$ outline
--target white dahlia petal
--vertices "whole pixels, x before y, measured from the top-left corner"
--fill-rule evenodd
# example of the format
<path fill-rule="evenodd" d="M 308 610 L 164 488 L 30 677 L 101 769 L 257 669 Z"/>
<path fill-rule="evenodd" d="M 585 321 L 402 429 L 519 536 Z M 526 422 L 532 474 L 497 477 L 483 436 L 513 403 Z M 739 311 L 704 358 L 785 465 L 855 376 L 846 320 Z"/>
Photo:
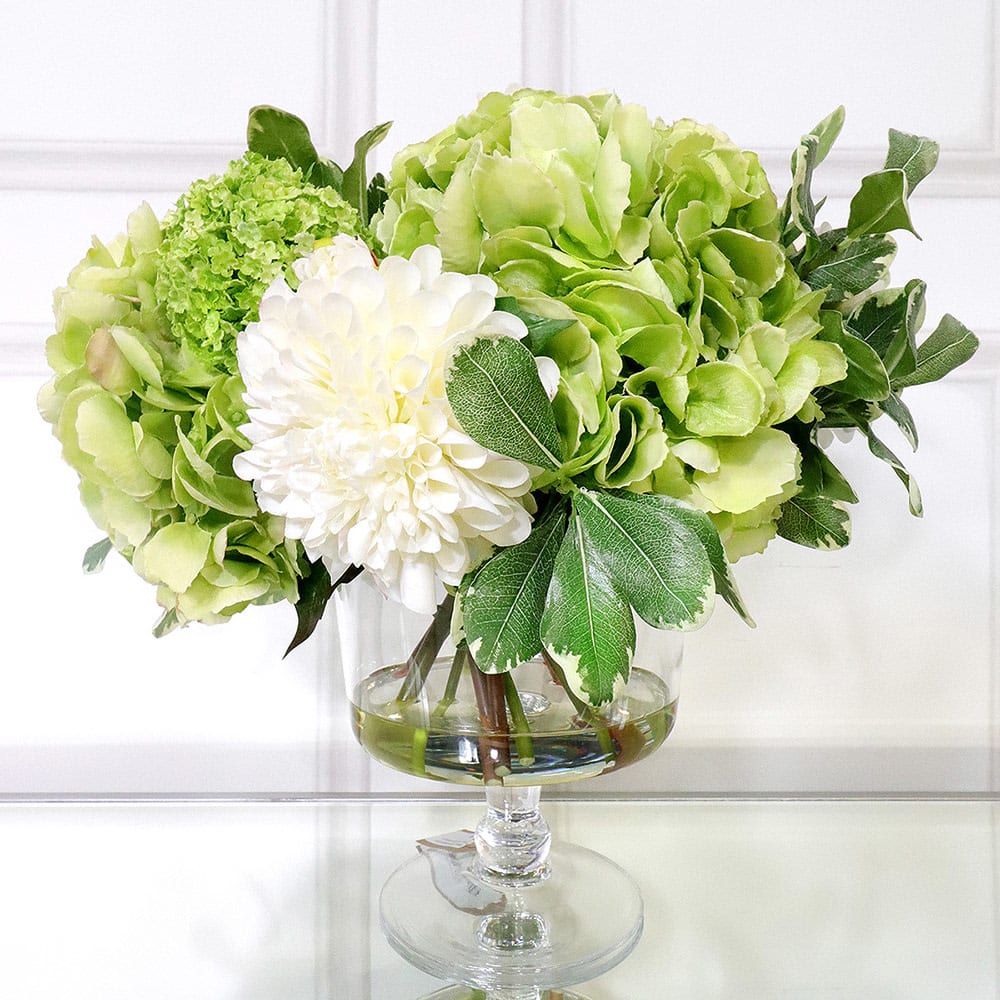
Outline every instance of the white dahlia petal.
<path fill-rule="evenodd" d="M 367 567 L 380 590 L 419 612 L 433 611 L 447 586 L 454 586 L 496 546 L 522 542 L 530 532 L 531 517 L 522 500 L 531 488 L 529 467 L 485 449 L 462 432 L 446 398 L 444 372 L 450 340 L 484 334 L 524 337 L 524 323 L 508 314 L 494 312 L 496 285 L 484 276 L 441 273 L 441 254 L 435 247 L 420 247 L 409 260 L 389 256 L 376 268 L 366 245 L 352 238 L 338 237 L 294 266 L 301 283 L 296 293 L 277 281 L 261 304 L 259 322 L 250 324 L 238 340 L 238 360 L 246 388 L 248 422 L 242 429 L 252 446 L 233 461 L 237 476 L 252 481 L 262 509 L 284 517 L 287 537 L 300 539 L 310 559 L 321 559 L 334 577 L 351 564 Z"/>

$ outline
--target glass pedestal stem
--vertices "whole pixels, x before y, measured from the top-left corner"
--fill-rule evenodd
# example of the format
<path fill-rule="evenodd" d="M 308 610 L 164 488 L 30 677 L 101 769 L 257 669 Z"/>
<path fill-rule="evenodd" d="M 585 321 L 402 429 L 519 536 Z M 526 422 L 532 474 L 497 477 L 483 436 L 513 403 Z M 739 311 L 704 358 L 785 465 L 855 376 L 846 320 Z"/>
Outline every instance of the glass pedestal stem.
<path fill-rule="evenodd" d="M 493 878 L 507 884 L 520 882 L 531 883 L 546 877 L 548 873 L 547 861 L 551 845 L 551 831 L 539 810 L 540 786 L 514 786 L 490 785 L 486 787 L 487 809 L 486 814 L 476 827 L 475 840 L 480 865 L 486 879 Z"/>

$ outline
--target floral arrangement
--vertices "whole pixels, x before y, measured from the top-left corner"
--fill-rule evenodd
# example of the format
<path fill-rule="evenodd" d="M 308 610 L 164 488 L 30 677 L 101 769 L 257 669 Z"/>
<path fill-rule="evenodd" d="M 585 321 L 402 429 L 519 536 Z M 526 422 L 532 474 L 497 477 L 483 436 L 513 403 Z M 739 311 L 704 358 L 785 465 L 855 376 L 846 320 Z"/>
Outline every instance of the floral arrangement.
<path fill-rule="evenodd" d="M 360 138 L 346 170 L 318 154 L 301 119 L 268 106 L 251 110 L 247 153 L 221 176 L 195 182 L 163 220 L 141 205 L 118 240 L 94 244 L 55 297 L 56 332 L 46 347 L 54 374 L 39 403 L 79 478 L 82 501 L 105 536 L 84 558 L 92 570 L 115 548 L 157 589 L 160 635 L 192 621 L 223 622 L 249 605 L 288 600 L 298 608 L 297 645 L 312 632 L 335 588 L 365 571 L 388 597 L 443 621 L 484 674 L 504 674 L 541 652 L 581 702 L 600 706 L 630 672 L 636 614 L 657 628 L 690 629 L 705 623 L 718 592 L 750 625 L 729 562 L 763 549 L 775 535 L 822 550 L 847 545 L 853 490 L 823 450 L 824 428 L 851 428 L 903 480 L 913 514 L 921 514 L 919 491 L 901 462 L 871 428 L 885 414 L 915 447 L 918 437 L 901 391 L 940 378 L 974 354 L 977 338 L 950 315 L 920 341 L 925 285 L 888 286 L 896 230 L 914 231 L 907 197 L 936 164 L 939 147 L 925 138 L 891 130 L 884 168 L 863 178 L 843 226 L 820 225 L 810 184 L 844 123 L 840 108 L 804 137 L 791 157 L 791 187 L 780 205 L 758 160 L 715 129 L 687 119 L 667 125 L 608 93 L 581 98 L 521 89 L 484 96 L 474 111 L 426 141 L 397 152 L 389 177 L 367 178 L 366 157 L 389 129 L 382 125 Z"/>

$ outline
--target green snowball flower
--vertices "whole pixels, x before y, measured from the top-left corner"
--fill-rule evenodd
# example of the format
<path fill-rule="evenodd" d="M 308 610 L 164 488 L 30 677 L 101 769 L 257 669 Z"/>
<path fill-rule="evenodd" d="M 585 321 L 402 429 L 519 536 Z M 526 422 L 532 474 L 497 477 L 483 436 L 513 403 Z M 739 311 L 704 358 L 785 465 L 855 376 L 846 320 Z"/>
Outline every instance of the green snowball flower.
<path fill-rule="evenodd" d="M 233 475 L 232 458 L 250 445 L 237 428 L 246 421 L 243 379 L 233 373 L 236 335 L 256 316 L 259 296 L 284 266 L 319 239 L 342 230 L 353 235 L 364 230 L 359 217 L 335 193 L 310 186 L 286 163 L 248 154 L 219 178 L 196 182 L 162 226 L 147 204 L 130 215 L 127 234 L 106 246 L 97 241 L 55 296 L 56 332 L 47 342 L 47 357 L 55 374 L 39 395 L 40 410 L 61 443 L 65 460 L 79 473 L 81 498 L 94 521 L 143 578 L 154 584 L 164 613 L 156 633 L 193 621 L 220 623 L 249 605 L 297 599 L 298 580 L 307 565 L 299 543 L 284 539 L 282 519 L 260 512 L 250 484 Z"/>
<path fill-rule="evenodd" d="M 318 187 L 302 180 L 302 174 L 283 158 L 271 159 L 249 151 L 222 175 L 193 183 L 164 222 L 155 288 L 170 334 L 207 367 L 236 373 L 235 336 L 248 322 L 256 320 L 259 301 L 279 272 L 294 281 L 289 264 L 312 251 L 316 241 L 341 233 L 363 237 L 365 231 L 357 212 L 332 188 Z"/>
<path fill-rule="evenodd" d="M 719 525 L 732 556 L 761 547 L 773 535 L 781 504 L 799 490 L 799 450 L 781 424 L 817 414 L 816 390 L 846 377 L 846 360 L 837 344 L 816 340 L 823 294 L 803 285 L 781 246 L 776 199 L 756 155 L 740 150 L 719 130 L 685 119 L 668 126 L 612 95 L 568 96 L 526 89 L 509 94 L 488 94 L 469 116 L 395 156 L 382 213 L 375 221 L 378 237 L 390 252 L 407 255 L 424 242 L 439 246 L 447 268 L 487 273 L 529 313 L 573 322 L 533 347 L 558 364 L 562 378 L 553 404 L 566 458 L 560 474 L 583 485 L 667 493 L 707 511 Z"/>

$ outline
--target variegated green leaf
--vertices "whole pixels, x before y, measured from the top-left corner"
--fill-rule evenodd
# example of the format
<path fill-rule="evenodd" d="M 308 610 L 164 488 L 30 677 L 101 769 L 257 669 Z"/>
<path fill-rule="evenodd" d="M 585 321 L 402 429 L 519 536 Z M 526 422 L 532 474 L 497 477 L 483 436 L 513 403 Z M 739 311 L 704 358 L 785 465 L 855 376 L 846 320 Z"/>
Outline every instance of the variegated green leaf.
<path fill-rule="evenodd" d="M 829 288 L 828 301 L 836 302 L 852 295 L 860 294 L 882 279 L 888 272 L 888 268 L 896 253 L 896 243 L 892 238 L 880 235 L 872 235 L 854 239 L 848 239 L 828 253 L 815 258 L 815 264 L 805 277 L 806 284 L 815 289 Z"/>
<path fill-rule="evenodd" d="M 546 653 L 558 663 L 572 689 L 582 698 L 594 705 L 604 704 L 613 698 L 616 680 L 628 678 L 635 647 L 635 627 L 631 609 L 625 597 L 616 589 L 610 573 L 600 558 L 584 528 L 578 512 L 574 509 L 557 555 L 541 621 L 542 642 Z"/>
<path fill-rule="evenodd" d="M 803 491 L 811 495 L 848 503 L 858 503 L 858 497 L 844 476 L 822 450 L 810 441 L 798 443 L 802 454 L 802 469 L 800 478 L 803 485 Z"/>
<path fill-rule="evenodd" d="M 890 465 L 897 476 L 907 489 L 910 512 L 915 516 L 923 516 L 922 498 L 916 482 L 896 455 L 875 435 L 870 426 L 861 426 L 860 428 L 867 438 L 870 451 L 878 458 Z"/>
<path fill-rule="evenodd" d="M 823 550 L 837 549 L 846 546 L 850 540 L 850 515 L 843 502 L 827 497 L 801 494 L 787 501 L 782 507 L 782 512 L 777 525 L 779 535 L 797 544 Z"/>
<path fill-rule="evenodd" d="M 916 426 L 911 412 L 898 393 L 890 392 L 886 399 L 880 402 L 879 407 L 885 415 L 889 417 L 899 428 L 913 450 L 917 449 L 919 441 Z"/>
<path fill-rule="evenodd" d="M 970 359 L 979 347 L 978 338 L 951 314 L 945 314 L 935 330 L 917 349 L 914 372 L 892 380 L 894 388 L 899 388 L 936 381 Z"/>
<path fill-rule="evenodd" d="M 895 288 L 877 292 L 865 299 L 844 322 L 849 332 L 863 340 L 876 351 L 891 377 L 909 374 L 914 370 L 916 351 L 916 333 L 923 319 L 926 284 L 915 279 L 902 288 Z"/>
<path fill-rule="evenodd" d="M 851 201 L 848 223 L 848 236 L 855 238 L 870 234 L 883 234 L 902 229 L 917 235 L 911 220 L 907 200 L 908 191 L 906 175 L 902 169 L 889 169 L 870 174 L 863 178 L 860 189 Z"/>
<path fill-rule="evenodd" d="M 908 192 L 912 193 L 917 184 L 933 170 L 937 163 L 939 154 L 939 144 L 928 138 L 890 129 L 889 134 L 889 148 L 884 169 L 901 169 L 907 178 Z"/>
<path fill-rule="evenodd" d="M 850 399 L 878 401 L 886 398 L 890 390 L 888 374 L 876 351 L 863 341 L 844 329 L 842 315 L 832 310 L 821 310 L 820 315 L 823 331 L 820 337 L 841 347 L 847 360 L 847 377 L 831 386 L 831 390 Z"/>
<path fill-rule="evenodd" d="M 103 568 L 105 560 L 112 547 L 111 539 L 105 538 L 88 547 L 84 556 L 82 565 L 84 573 L 91 574 L 99 572 Z"/>
<path fill-rule="evenodd" d="M 480 669 L 487 673 L 505 672 L 528 660 L 541 650 L 540 624 L 558 550 L 566 531 L 567 512 L 565 503 L 561 501 L 536 522 L 529 537 L 520 544 L 500 549 L 463 581 L 461 592 L 462 620 L 470 651 Z"/>

